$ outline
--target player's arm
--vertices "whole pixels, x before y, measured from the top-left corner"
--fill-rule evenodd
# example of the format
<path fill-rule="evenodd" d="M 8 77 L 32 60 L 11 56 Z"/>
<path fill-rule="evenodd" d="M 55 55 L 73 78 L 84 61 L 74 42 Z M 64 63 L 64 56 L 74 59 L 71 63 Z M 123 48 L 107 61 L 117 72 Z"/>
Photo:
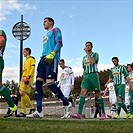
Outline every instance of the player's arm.
<path fill-rule="evenodd" d="M 111 78 L 109 78 L 105 85 L 105 88 L 107 88 L 108 83 L 112 82 L 114 80 Z"/>
<path fill-rule="evenodd" d="M 34 75 L 35 69 L 35 65 L 36 61 L 34 57 L 31 57 L 31 69 L 29 73 L 29 77 L 30 76 Z"/>
<path fill-rule="evenodd" d="M 98 53 L 95 53 L 94 57 L 90 57 L 92 56 L 88 53 L 87 54 L 89 59 L 92 64 L 94 64 L 98 62 L 98 57 L 99 59 Z"/>
<path fill-rule="evenodd" d="M 107 86 L 104 91 L 103 97 L 105 97 L 108 89 Z"/>
<path fill-rule="evenodd" d="M 133 87 L 129 77 L 127 75 L 126 79 L 129 85 L 130 90 L 133 91 Z"/>
<path fill-rule="evenodd" d="M 70 69 L 71 81 L 71 91 L 75 90 L 74 89 L 74 83 L 75 79 L 74 74 L 71 68 Z"/>

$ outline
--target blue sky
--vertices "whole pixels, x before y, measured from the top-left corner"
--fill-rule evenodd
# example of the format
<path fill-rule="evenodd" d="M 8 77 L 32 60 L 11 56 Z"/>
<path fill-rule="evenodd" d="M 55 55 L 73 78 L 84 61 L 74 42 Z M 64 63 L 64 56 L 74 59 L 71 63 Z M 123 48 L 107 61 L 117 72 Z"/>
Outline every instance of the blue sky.
<path fill-rule="evenodd" d="M 19 72 L 19 64 L 20 56 L 19 58 L 20 50 L 20 42 L 12 36 L 12 29 L 14 25 L 21 20 L 21 13 L 23 16 L 23 21 L 29 25 L 31 29 L 31 34 L 29 38 L 24 41 L 23 47 L 30 47 L 32 50 L 32 55 L 36 57 L 37 64 L 39 60 L 42 52 L 42 39 L 46 32 L 43 26 L 43 19 L 47 16 L 54 18 L 55 22 L 55 27 L 59 27 L 61 29 L 63 38 L 63 45 L 61 56 L 63 58 L 66 60 L 66 64 L 72 67 L 76 76 L 81 75 L 83 70 L 81 65 L 82 59 L 85 53 L 83 50 L 85 42 L 88 41 L 92 41 L 94 45 L 93 51 L 99 53 L 100 60 L 98 66 L 100 70 L 106 69 L 112 67 L 111 57 L 116 56 L 120 59 L 120 64 L 124 64 L 131 63 L 133 58 L 133 54 L 132 53 L 133 49 L 132 44 L 132 38 L 133 6 L 133 1 L 131 0 L 87 0 L 82 1 L 78 0 L 73 1 L 67 0 L 58 1 L 44 0 L 11 0 L 0 0 L 0 29 L 4 29 L 7 34 L 8 39 L 7 46 L 4 56 L 5 62 L 5 68 L 3 77 L 3 81 L 10 80 L 14 80 L 18 82 Z"/>

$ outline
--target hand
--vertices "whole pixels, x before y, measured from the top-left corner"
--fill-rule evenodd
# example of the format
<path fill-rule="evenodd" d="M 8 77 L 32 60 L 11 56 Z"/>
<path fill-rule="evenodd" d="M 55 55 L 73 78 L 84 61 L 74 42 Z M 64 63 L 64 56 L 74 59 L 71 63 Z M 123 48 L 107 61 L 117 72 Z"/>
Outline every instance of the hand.
<path fill-rule="evenodd" d="M 105 95 L 104 93 L 103 97 L 107 96 Z"/>
<path fill-rule="evenodd" d="M 71 86 L 71 91 L 75 90 L 74 89 L 74 85 Z"/>
<path fill-rule="evenodd" d="M 84 51 L 87 53 L 89 53 L 89 49 L 86 47 L 85 46 Z"/>
<path fill-rule="evenodd" d="M 28 85 L 30 81 L 30 77 L 32 76 L 28 76 L 24 81 L 25 85 Z"/>
<path fill-rule="evenodd" d="M 44 57 L 44 62 L 45 60 L 46 64 L 50 65 L 52 62 L 56 54 L 54 51 L 52 52 L 48 55 Z"/>

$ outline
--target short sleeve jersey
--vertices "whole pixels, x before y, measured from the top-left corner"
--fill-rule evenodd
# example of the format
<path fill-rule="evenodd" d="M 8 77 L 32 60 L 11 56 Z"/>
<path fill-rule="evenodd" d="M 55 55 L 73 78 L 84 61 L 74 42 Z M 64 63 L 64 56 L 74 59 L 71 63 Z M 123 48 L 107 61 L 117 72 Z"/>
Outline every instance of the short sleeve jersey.
<path fill-rule="evenodd" d="M 129 76 L 130 80 L 132 83 L 133 85 L 133 72 L 128 74 L 130 75 Z"/>
<path fill-rule="evenodd" d="M 111 83 L 108 83 L 107 87 L 109 91 L 109 94 L 114 94 L 115 92 L 114 86 L 113 82 L 109 82 Z"/>
<path fill-rule="evenodd" d="M 114 86 L 115 85 L 125 84 L 125 77 L 129 76 L 129 75 L 126 69 L 123 65 L 119 65 L 119 66 L 111 68 L 110 77 L 111 78 L 112 78 L 114 82 Z"/>
<path fill-rule="evenodd" d="M 98 53 L 94 52 L 92 52 L 91 57 L 95 59 L 96 61 L 96 63 L 94 64 L 91 63 L 89 57 L 88 59 L 88 55 L 85 55 L 83 58 L 82 65 L 85 73 L 91 73 L 98 72 L 98 70 L 97 65 L 99 60 L 99 56 Z"/>
<path fill-rule="evenodd" d="M 70 78 L 72 78 L 71 74 L 73 74 L 73 72 L 71 68 L 71 67 L 66 66 L 65 68 L 60 70 L 60 85 L 61 87 L 66 86 L 71 86 L 72 84 L 72 79 Z"/>

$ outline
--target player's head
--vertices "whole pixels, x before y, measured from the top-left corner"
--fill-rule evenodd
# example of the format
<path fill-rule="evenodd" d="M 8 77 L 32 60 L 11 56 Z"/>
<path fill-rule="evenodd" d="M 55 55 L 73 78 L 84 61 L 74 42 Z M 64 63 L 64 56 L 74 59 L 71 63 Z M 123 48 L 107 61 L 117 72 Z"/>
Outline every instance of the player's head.
<path fill-rule="evenodd" d="M 91 51 L 93 47 L 93 46 L 92 42 L 88 41 L 85 43 L 85 47 L 88 48 L 88 51 Z"/>
<path fill-rule="evenodd" d="M 24 57 L 26 57 L 30 55 L 31 53 L 31 49 L 29 48 L 24 48 L 23 53 Z"/>
<path fill-rule="evenodd" d="M 131 64 L 127 64 L 127 71 L 129 72 L 133 70 L 133 65 Z"/>
<path fill-rule="evenodd" d="M 89 44 L 91 45 L 92 48 L 93 46 L 92 42 L 88 41 L 85 43 L 85 47 L 88 43 Z"/>
<path fill-rule="evenodd" d="M 65 63 L 64 59 L 60 59 L 60 60 L 59 64 L 61 68 L 65 68 Z"/>
<path fill-rule="evenodd" d="M 119 61 L 118 57 L 112 57 L 112 61 L 115 66 L 118 66 L 119 65 Z"/>
<path fill-rule="evenodd" d="M 43 23 L 45 29 L 47 30 L 51 29 L 54 25 L 54 21 L 53 18 L 49 17 L 45 17 Z"/>

